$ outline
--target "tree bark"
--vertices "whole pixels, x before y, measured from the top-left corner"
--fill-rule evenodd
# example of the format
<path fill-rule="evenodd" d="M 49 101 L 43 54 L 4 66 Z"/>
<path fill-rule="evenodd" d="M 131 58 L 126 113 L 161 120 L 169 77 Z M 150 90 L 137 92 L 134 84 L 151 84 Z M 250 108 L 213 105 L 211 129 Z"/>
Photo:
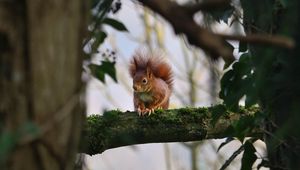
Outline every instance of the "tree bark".
<path fill-rule="evenodd" d="M 101 153 L 107 149 L 130 145 L 137 144 L 152 143 L 175 142 L 180 142 L 197 141 L 207 139 L 212 139 L 229 137 L 232 134 L 226 133 L 227 128 L 235 121 L 240 119 L 242 116 L 253 115 L 257 108 L 247 110 L 243 109 L 236 113 L 233 113 L 227 116 L 220 118 L 214 126 L 212 122 L 212 110 L 218 106 L 208 108 L 186 108 L 170 110 L 159 110 L 155 113 L 149 116 L 141 117 L 140 118 L 136 112 L 127 112 L 123 113 L 119 111 L 110 111 L 105 113 L 104 116 L 94 115 L 87 118 L 87 123 L 84 129 L 81 152 L 91 155 Z M 248 133 L 249 136 L 260 137 L 261 133 L 258 128 Z"/>
<path fill-rule="evenodd" d="M 79 96 L 82 86 L 80 82 L 81 68 L 82 61 L 81 54 L 82 47 L 81 43 L 83 38 L 88 13 L 87 8 L 87 2 L 78 0 L 66 1 L 48 0 L 50 1 L 30 0 L 27 1 L 21 0 L 19 1 L 0 1 L 0 8 L 0 91 L 1 95 L 0 102 L 0 109 L 2 124 L 1 130 L 2 134 L 7 133 L 14 136 L 14 140 L 10 141 L 13 146 L 7 149 L 12 150 L 11 154 L 5 156 L 4 163 L 1 159 L 1 169 L 7 169 L 40 170 L 47 169 L 51 170 L 62 169 L 72 169 L 81 130 L 81 125 L 83 121 L 83 111 L 79 104 Z M 18 134 L 29 126 L 30 122 L 40 128 L 38 138 L 29 138 L 22 140 L 24 136 Z"/>
<path fill-rule="evenodd" d="M 284 35 L 293 38 L 296 45 L 293 50 L 289 50 L 264 46 L 250 45 L 250 50 L 253 60 L 253 64 L 258 74 L 256 82 L 259 89 L 260 100 L 265 112 L 270 113 L 266 121 L 265 130 L 269 133 L 265 135 L 265 140 L 267 147 L 269 164 L 271 169 L 300 169 L 300 133 L 299 129 L 300 115 L 300 87 L 300 82 L 299 78 L 300 72 L 300 61 L 299 57 L 300 49 L 300 35 L 299 31 L 300 27 L 300 2 L 297 0 L 285 1 L 287 2 L 268 0 L 258 0 L 252 1 L 242 0 L 241 3 L 244 10 L 243 14 L 245 29 L 248 34 L 257 33 L 261 32 L 278 35 Z"/>

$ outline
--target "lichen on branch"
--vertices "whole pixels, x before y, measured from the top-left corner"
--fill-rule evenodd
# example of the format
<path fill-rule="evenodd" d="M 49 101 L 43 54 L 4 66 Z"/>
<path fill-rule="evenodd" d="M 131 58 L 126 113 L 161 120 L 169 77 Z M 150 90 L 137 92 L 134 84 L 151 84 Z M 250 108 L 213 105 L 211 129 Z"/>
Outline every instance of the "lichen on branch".
<path fill-rule="evenodd" d="M 221 138 L 228 137 L 226 130 L 231 124 L 233 122 L 244 116 L 252 115 L 256 109 L 240 109 L 238 112 L 234 113 L 226 111 L 218 113 L 219 107 L 224 107 L 221 105 L 205 108 L 184 108 L 168 110 L 156 110 L 155 113 L 149 116 L 141 117 L 140 118 L 136 112 L 131 112 L 111 111 L 105 112 L 103 116 L 99 115 L 88 116 L 83 134 L 82 146 L 80 152 L 92 155 L 94 154 L 101 153 L 107 149 L 130 145 L 137 144 L 152 143 L 175 142 L 180 142 L 197 141 L 207 139 Z M 217 116 L 213 114 L 220 114 L 218 121 L 213 120 Z M 258 132 L 252 132 L 248 135 L 256 134 Z"/>

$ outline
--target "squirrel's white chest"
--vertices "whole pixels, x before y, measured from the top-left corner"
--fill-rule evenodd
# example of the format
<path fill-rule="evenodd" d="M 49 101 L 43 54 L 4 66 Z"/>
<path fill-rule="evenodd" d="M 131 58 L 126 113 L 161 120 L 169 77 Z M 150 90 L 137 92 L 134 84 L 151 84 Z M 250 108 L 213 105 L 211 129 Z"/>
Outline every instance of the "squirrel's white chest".
<path fill-rule="evenodd" d="M 151 102 L 153 99 L 152 95 L 148 93 L 139 93 L 139 95 L 138 95 L 141 101 L 142 100 L 144 102 Z"/>

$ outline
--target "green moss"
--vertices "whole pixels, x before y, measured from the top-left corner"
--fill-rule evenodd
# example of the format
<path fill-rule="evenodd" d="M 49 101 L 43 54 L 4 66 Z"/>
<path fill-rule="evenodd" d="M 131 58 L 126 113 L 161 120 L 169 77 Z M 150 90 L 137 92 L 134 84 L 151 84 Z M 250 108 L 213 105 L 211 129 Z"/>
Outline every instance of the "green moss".
<path fill-rule="evenodd" d="M 103 113 L 103 117 L 110 119 L 108 118 L 114 118 L 118 117 L 118 115 L 122 113 L 121 111 L 117 110 L 112 110 L 110 111 L 106 111 Z"/>
<path fill-rule="evenodd" d="M 187 107 L 178 109 L 177 110 L 180 115 L 188 114 L 194 109 L 192 108 Z"/>
<path fill-rule="evenodd" d="M 240 116 L 244 116 L 257 110 L 257 108 L 249 108 L 250 110 L 243 108 L 237 113 L 232 113 L 225 109 L 221 109 L 225 106 L 218 105 L 208 108 L 190 108 L 190 107 L 168 110 L 159 109 L 149 116 L 145 116 L 139 117 L 136 112 L 128 112 L 123 113 L 117 110 L 109 111 L 105 112 L 103 116 L 97 115 L 92 115 L 87 118 L 86 127 L 84 133 L 85 142 L 84 143 L 87 147 L 84 152 L 90 154 L 100 153 L 109 148 L 133 144 L 153 142 L 184 141 L 199 140 L 204 139 L 207 134 L 210 138 L 214 136 L 219 137 L 225 137 L 221 133 L 225 131 L 231 121 L 237 120 Z M 212 111 L 215 111 L 217 116 L 222 115 L 228 115 L 229 119 L 224 118 L 223 116 L 219 119 L 216 119 L 217 123 L 216 125 L 221 127 L 212 127 L 211 121 L 213 116 Z"/>

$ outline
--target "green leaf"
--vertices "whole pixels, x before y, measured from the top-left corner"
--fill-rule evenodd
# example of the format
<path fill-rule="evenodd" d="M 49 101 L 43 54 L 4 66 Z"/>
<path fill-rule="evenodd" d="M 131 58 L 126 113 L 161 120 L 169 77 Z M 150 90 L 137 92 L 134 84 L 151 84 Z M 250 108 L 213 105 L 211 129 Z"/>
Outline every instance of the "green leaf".
<path fill-rule="evenodd" d="M 227 144 L 234 140 L 234 138 L 233 137 L 229 137 L 227 138 L 226 139 L 226 140 L 220 144 L 220 145 L 217 150 L 218 153 L 220 149 Z"/>
<path fill-rule="evenodd" d="M 244 53 L 240 56 L 239 61 L 239 62 L 251 65 L 251 60 L 250 59 L 251 55 L 250 57 L 249 53 Z"/>
<path fill-rule="evenodd" d="M 246 107 L 249 107 L 257 103 L 258 99 L 258 93 L 257 88 L 255 84 L 256 75 L 252 66 L 251 56 L 247 53 L 243 53 L 240 57 L 238 62 L 233 63 L 232 68 L 232 69 L 227 71 L 224 75 L 221 80 L 221 85 L 220 98 L 223 99 L 225 104 L 228 109 L 232 111 L 237 111 L 239 102 L 243 96 L 246 96 Z"/>
<path fill-rule="evenodd" d="M 244 145 L 244 151 L 242 159 L 242 163 L 241 170 L 252 170 L 252 165 L 253 165 L 257 158 L 257 156 L 255 154 L 256 150 L 252 143 L 250 141 L 246 141 Z"/>
<path fill-rule="evenodd" d="M 100 12 L 107 13 L 111 6 L 113 2 L 113 0 L 100 0 L 102 1 L 97 0 L 99 5 L 96 6 L 98 6 L 97 11 Z M 96 3 L 95 1 L 94 4 Z"/>
<path fill-rule="evenodd" d="M 90 64 L 89 67 L 93 76 L 94 76 L 98 79 L 104 83 L 105 83 L 105 78 L 104 80 L 105 76 L 105 72 L 103 71 L 99 68 L 101 66 L 94 64 Z"/>
<path fill-rule="evenodd" d="M 128 32 L 128 31 L 124 24 L 119 21 L 115 19 L 109 18 L 105 18 L 103 22 L 105 24 L 109 25 L 117 30 L 121 31 L 125 31 Z"/>
<path fill-rule="evenodd" d="M 115 62 L 103 61 L 102 61 L 101 65 L 91 64 L 89 65 L 89 69 L 90 68 L 93 75 L 97 78 L 104 83 L 105 83 L 105 74 L 109 75 L 115 82 L 117 82 L 115 66 Z"/>
<path fill-rule="evenodd" d="M 234 7 L 230 5 L 231 6 L 228 6 L 223 9 L 218 9 L 213 11 L 209 11 L 208 14 L 210 14 L 214 20 L 215 19 L 218 22 L 222 21 L 227 24 L 228 22 L 228 20 L 232 15 L 234 11 Z"/>
<path fill-rule="evenodd" d="M 221 90 L 219 95 L 221 99 L 226 100 L 227 95 L 228 97 L 228 91 L 231 89 L 228 89 L 231 83 L 232 78 L 234 74 L 234 71 L 232 70 L 230 70 L 226 72 L 223 76 L 221 80 Z"/>
<path fill-rule="evenodd" d="M 238 104 L 239 100 L 242 96 L 242 94 L 236 93 L 237 88 L 239 85 L 236 78 L 236 74 L 234 70 L 228 70 L 223 76 L 221 80 L 221 85 L 220 98 L 223 99 L 226 106 L 229 110 L 236 111 L 238 108 Z"/>
<path fill-rule="evenodd" d="M 96 32 L 94 36 L 95 40 L 92 44 L 92 53 L 96 53 L 97 50 L 100 45 L 101 44 L 102 44 L 107 36 L 107 34 L 105 32 L 101 31 L 97 32 Z"/>
<path fill-rule="evenodd" d="M 252 91 L 254 90 L 250 90 L 248 94 L 246 95 L 245 104 L 245 108 L 248 108 L 252 106 L 257 103 L 258 99 L 258 97 L 256 93 L 254 92 Z"/>
<path fill-rule="evenodd" d="M 248 46 L 247 48 L 248 44 L 244 42 L 239 42 L 239 52 L 246 52 L 248 48 Z"/>

